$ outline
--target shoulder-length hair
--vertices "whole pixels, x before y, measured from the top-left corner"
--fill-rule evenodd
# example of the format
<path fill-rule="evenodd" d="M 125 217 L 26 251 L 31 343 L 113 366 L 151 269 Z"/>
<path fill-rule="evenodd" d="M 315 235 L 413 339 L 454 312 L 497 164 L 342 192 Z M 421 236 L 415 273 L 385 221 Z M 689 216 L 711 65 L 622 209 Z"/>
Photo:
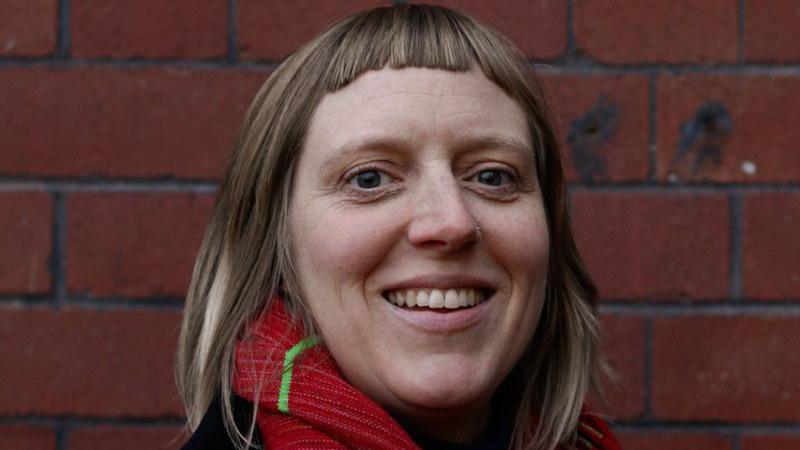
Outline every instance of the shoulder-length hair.
<path fill-rule="evenodd" d="M 559 145 L 540 86 L 521 53 L 509 41 L 491 29 L 456 11 L 427 5 L 404 4 L 362 12 L 333 25 L 287 58 L 268 78 L 248 110 L 218 192 L 215 205 L 196 263 L 186 303 L 177 358 L 177 382 L 191 429 L 195 429 L 216 393 L 221 391 L 226 427 L 243 449 L 252 437 L 254 424 L 246 437 L 235 427 L 230 401 L 235 347 L 247 323 L 264 310 L 280 289 L 296 319 L 314 334 L 314 322 L 304 305 L 293 266 L 288 219 L 292 178 L 312 114 L 323 96 L 342 88 L 367 71 L 389 68 L 419 67 L 461 72 L 477 67 L 521 106 L 527 117 L 547 219 L 550 249 L 546 294 L 541 319 L 529 346 L 503 385 L 518 397 L 512 446 L 518 448 L 548 449 L 575 438 L 577 422 L 586 394 L 593 385 L 599 360 L 596 313 L 596 291 L 580 260 L 569 225 Z"/>

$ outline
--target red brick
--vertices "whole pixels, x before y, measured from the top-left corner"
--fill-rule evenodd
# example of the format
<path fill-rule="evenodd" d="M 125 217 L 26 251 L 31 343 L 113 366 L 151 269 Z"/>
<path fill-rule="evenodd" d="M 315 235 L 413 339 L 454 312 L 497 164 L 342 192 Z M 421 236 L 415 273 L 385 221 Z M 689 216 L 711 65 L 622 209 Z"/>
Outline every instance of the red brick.
<path fill-rule="evenodd" d="M 264 73 L 249 71 L 206 71 L 202 70 L 90 68 L 50 69 L 37 67 L 0 70 L 0 84 L 4 93 L 0 97 L 0 123 L 14 132 L 0 132 L 0 145 L 5 155 L 0 161 L 0 174 L 19 176 L 56 176 L 177 177 L 211 179 L 221 174 L 236 131 L 253 96 L 266 77 Z"/>
<path fill-rule="evenodd" d="M 461 11 L 474 17 L 484 23 L 497 30 L 516 44 L 525 55 L 536 58 L 552 59 L 561 55 L 566 48 L 567 33 L 566 28 L 567 14 L 565 1 L 540 0 L 511 0 L 500 2 L 488 2 L 481 0 L 435 0 L 431 1 L 418 2 L 443 6 Z"/>
<path fill-rule="evenodd" d="M 797 450 L 800 446 L 800 436 L 796 435 L 746 435 L 742 437 L 741 444 L 741 450 Z"/>
<path fill-rule="evenodd" d="M 731 439 L 727 437 L 718 435 L 698 433 L 676 432 L 659 432 L 655 431 L 649 432 L 642 431 L 638 432 L 628 432 L 616 433 L 622 447 L 626 450 L 670 450 L 681 449 L 704 450 L 732 450 L 732 446 Z"/>
<path fill-rule="evenodd" d="M 798 231 L 800 227 L 800 193 L 760 193 L 746 195 L 744 201 L 743 246 L 743 289 L 746 297 L 757 299 L 800 299 L 800 241 Z"/>
<path fill-rule="evenodd" d="M 179 449 L 188 437 L 182 428 L 178 427 L 152 426 L 142 427 L 102 426 L 94 428 L 81 428 L 72 431 L 68 438 L 67 450 L 104 450 L 110 448 L 117 450 L 138 450 L 143 449 L 162 450 Z"/>
<path fill-rule="evenodd" d="M 150 296 L 182 297 L 186 293 L 192 270 L 213 202 L 212 195 L 166 193 L 89 193 L 69 195 L 67 209 L 67 280 L 69 293 L 88 293 L 94 296 L 145 297 Z"/>
<path fill-rule="evenodd" d="M 744 2 L 744 58 L 751 61 L 772 62 L 795 62 L 800 60 L 800 16 L 800 4 L 795 0 L 773 0 L 769 2 L 761 2 L 750 0 Z"/>
<path fill-rule="evenodd" d="M 577 47 L 598 61 L 606 63 L 682 63 L 734 62 L 737 56 L 738 38 L 738 19 L 737 0 L 664 0 L 611 2 L 576 0 L 574 6 L 574 32 Z"/>
<path fill-rule="evenodd" d="M 647 177 L 649 161 L 648 94 L 649 90 L 646 78 L 633 75 L 599 76 L 546 75 L 541 78 L 555 116 L 561 139 L 562 154 L 568 179 L 574 181 L 625 181 L 642 180 Z"/>
<path fill-rule="evenodd" d="M 247 59 L 268 59 L 277 60 L 282 59 L 302 44 L 310 40 L 330 24 L 362 10 L 380 6 L 387 6 L 392 3 L 387 0 L 356 0 L 344 2 L 321 0 L 299 0 L 288 2 L 253 0 L 238 0 L 237 9 L 238 36 L 240 57 Z"/>
<path fill-rule="evenodd" d="M 52 429 L 42 426 L 18 425 L 2 425 L 0 428 L 0 449 L 15 450 L 56 450 L 56 445 L 55 434 Z"/>
<path fill-rule="evenodd" d="M 602 351 L 614 373 L 614 379 L 604 381 L 604 391 L 606 402 L 605 408 L 600 402 L 600 410 L 614 418 L 618 418 L 630 420 L 645 414 L 645 362 L 646 358 L 645 337 L 645 320 L 640 316 L 603 314 L 601 318 L 601 335 Z"/>
<path fill-rule="evenodd" d="M 39 308 L 21 309 L 3 306 L 0 310 L 0 337 L 4 350 L 4 361 L 0 369 L 0 414 L 31 414 L 54 415 L 146 417 L 180 416 L 182 411 L 174 385 L 173 370 L 174 353 L 179 329 L 180 315 L 178 311 L 136 310 L 83 310 L 70 308 L 57 310 Z"/>
<path fill-rule="evenodd" d="M 655 418 L 667 420 L 707 420 L 732 422 L 781 421 L 800 421 L 800 383 L 797 376 L 800 371 L 800 355 L 793 350 L 800 341 L 800 316 L 707 316 L 655 318 L 653 336 L 652 405 Z"/>
<path fill-rule="evenodd" d="M 598 193 L 584 192 L 573 193 L 573 219 L 577 244 L 602 297 L 608 299 L 676 299 L 681 298 L 704 299 L 722 299 L 728 295 L 729 235 L 729 214 L 728 199 L 723 195 L 711 194 Z"/>
<path fill-rule="evenodd" d="M 193 58 L 215 58 L 227 55 L 227 2 L 216 0 L 172 0 L 168 1 L 154 0 L 71 0 L 70 6 L 71 14 L 72 51 L 75 56 L 88 58 L 97 57 Z"/>
<path fill-rule="evenodd" d="M 57 4 L 56 0 L 4 0 L 0 5 L 0 56 L 42 56 L 50 54 L 55 50 L 57 38 Z"/>
<path fill-rule="evenodd" d="M 0 265 L 0 292 L 19 293 L 25 294 L 44 293 L 50 289 L 51 277 L 48 266 L 50 261 L 52 248 L 52 201 L 47 193 L 18 193 L 2 192 L 0 196 Z"/>
<path fill-rule="evenodd" d="M 676 179 L 693 181 L 738 182 L 800 182 L 800 152 L 796 152 L 796 143 L 800 141 L 800 128 L 786 125 L 800 122 L 800 111 L 796 106 L 800 93 L 800 77 L 786 76 L 716 76 L 689 75 L 674 77 L 662 77 L 658 82 L 657 174 L 661 180 Z M 698 121 L 698 115 L 707 119 Z M 719 161 L 713 160 L 716 152 Z"/>

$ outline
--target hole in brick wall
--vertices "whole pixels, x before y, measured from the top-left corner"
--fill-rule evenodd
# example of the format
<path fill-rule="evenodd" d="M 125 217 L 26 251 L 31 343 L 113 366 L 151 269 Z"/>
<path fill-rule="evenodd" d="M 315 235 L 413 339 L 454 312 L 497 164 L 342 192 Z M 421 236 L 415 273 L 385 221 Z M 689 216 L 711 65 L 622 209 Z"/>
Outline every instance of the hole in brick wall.
<path fill-rule="evenodd" d="M 602 146 L 612 138 L 617 129 L 619 113 L 619 106 L 610 102 L 604 95 L 599 97 L 596 103 L 582 116 L 571 122 L 567 141 L 571 149 L 576 172 L 582 181 L 593 181 L 607 179 L 608 175 L 604 156 L 602 152 Z"/>

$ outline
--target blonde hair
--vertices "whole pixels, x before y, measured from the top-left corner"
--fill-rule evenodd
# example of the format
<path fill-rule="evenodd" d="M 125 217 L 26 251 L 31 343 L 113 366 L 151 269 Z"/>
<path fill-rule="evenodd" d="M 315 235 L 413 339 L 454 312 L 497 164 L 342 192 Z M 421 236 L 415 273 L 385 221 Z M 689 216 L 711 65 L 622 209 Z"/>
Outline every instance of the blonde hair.
<path fill-rule="evenodd" d="M 315 326 L 302 301 L 292 265 L 291 242 L 287 221 L 294 168 L 313 111 L 324 95 L 342 88 L 367 71 L 385 68 L 420 67 L 462 72 L 476 66 L 521 106 L 526 113 L 533 144 L 551 242 L 546 295 L 541 318 L 531 343 L 501 389 L 519 393 L 512 446 L 516 448 L 549 449 L 575 439 L 578 416 L 587 393 L 593 385 L 599 360 L 594 286 L 583 268 L 570 229 L 558 143 L 542 91 L 518 50 L 502 36 L 466 15 L 442 7 L 404 4 L 365 11 L 337 23 L 289 56 L 266 81 L 248 110 L 224 176 L 194 270 L 186 303 L 177 358 L 177 382 L 191 430 L 195 429 L 216 393 L 221 392 L 226 427 L 242 449 L 250 445 L 256 421 L 253 417 L 247 437 L 235 426 L 230 402 L 234 352 L 247 322 L 258 316 L 281 288 L 289 308 L 311 334 Z"/>

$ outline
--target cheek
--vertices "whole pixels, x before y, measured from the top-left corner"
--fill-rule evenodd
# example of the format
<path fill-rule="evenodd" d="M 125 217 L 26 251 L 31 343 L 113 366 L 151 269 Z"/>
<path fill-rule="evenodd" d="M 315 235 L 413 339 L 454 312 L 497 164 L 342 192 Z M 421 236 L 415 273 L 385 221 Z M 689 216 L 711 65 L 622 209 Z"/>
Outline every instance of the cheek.
<path fill-rule="evenodd" d="M 517 284 L 521 281 L 520 277 L 529 282 L 537 283 L 546 277 L 549 257 L 549 235 L 545 215 L 540 207 L 527 207 L 504 214 L 496 214 L 492 223 L 494 233 L 487 234 L 487 239 L 491 240 L 488 246 L 494 254 L 495 258 L 516 278 Z"/>
<path fill-rule="evenodd" d="M 402 226 L 395 220 L 390 219 L 395 215 L 387 212 L 359 211 L 353 208 L 314 210 L 310 205 L 293 218 L 293 237 L 298 271 L 302 279 L 310 276 L 323 278 L 344 286 L 361 285 L 369 273 L 384 260 L 394 246 L 402 236 Z"/>

